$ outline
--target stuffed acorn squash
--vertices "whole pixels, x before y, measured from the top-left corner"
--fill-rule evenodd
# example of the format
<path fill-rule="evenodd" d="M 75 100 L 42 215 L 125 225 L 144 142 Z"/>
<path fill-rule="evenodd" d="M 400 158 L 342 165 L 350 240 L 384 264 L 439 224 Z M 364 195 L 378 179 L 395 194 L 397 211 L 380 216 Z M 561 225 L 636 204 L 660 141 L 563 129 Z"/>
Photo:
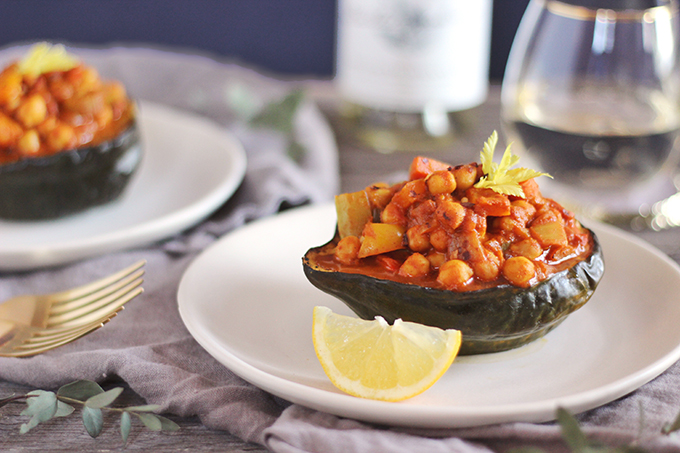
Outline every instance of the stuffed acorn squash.
<path fill-rule="evenodd" d="M 112 201 L 120 195 L 141 161 L 142 151 L 135 115 L 135 105 L 128 97 L 122 83 L 102 80 L 95 69 L 84 64 L 67 53 L 62 46 L 52 46 L 43 43 L 33 47 L 25 58 L 9 65 L 0 73 L 0 218 L 19 220 L 51 219 L 72 214 Z"/>
<path fill-rule="evenodd" d="M 378 314 L 391 323 L 397 318 L 433 326 L 460 330 L 463 335 L 461 354 L 497 352 L 521 346 L 543 336 L 589 300 L 604 273 L 603 254 L 595 234 L 582 226 L 572 214 L 553 200 L 543 197 L 534 178 L 543 174 L 521 168 L 511 169 L 518 159 L 507 150 L 500 164 L 492 162 L 497 137 L 494 132 L 482 151 L 482 162 L 453 167 L 435 160 L 418 157 L 412 163 L 408 181 L 392 185 L 376 184 L 362 191 L 336 196 L 338 223 L 335 237 L 328 244 L 310 249 L 303 258 L 304 274 L 316 287 L 341 299 L 361 318 L 372 319 Z"/>

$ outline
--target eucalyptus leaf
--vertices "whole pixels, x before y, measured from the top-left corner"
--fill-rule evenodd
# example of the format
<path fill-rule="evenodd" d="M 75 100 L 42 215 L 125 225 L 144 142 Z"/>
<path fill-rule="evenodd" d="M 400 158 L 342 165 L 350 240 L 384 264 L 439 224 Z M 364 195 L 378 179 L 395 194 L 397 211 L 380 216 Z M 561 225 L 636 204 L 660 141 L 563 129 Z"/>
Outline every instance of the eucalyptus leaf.
<path fill-rule="evenodd" d="M 56 396 L 53 392 L 49 392 L 41 390 L 37 390 L 28 393 L 29 397 L 27 400 L 27 407 L 22 411 L 20 415 L 32 416 L 37 418 L 39 422 L 47 421 L 53 417 L 57 411 L 57 401 Z"/>
<path fill-rule="evenodd" d="M 680 430 L 680 414 L 679 412 L 673 422 L 664 426 L 662 432 L 666 434 Z"/>
<path fill-rule="evenodd" d="M 306 153 L 306 149 L 303 145 L 298 142 L 293 140 L 289 144 L 287 148 L 287 154 L 294 162 L 300 163 L 304 157 Z"/>
<path fill-rule="evenodd" d="M 162 406 L 154 404 L 150 404 L 148 405 L 133 406 L 127 407 L 125 409 L 126 411 L 135 412 L 152 412 L 160 408 Z"/>
<path fill-rule="evenodd" d="M 579 425 L 575 418 L 564 409 L 562 408 L 558 408 L 557 413 L 557 420 L 560 425 L 564 439 L 572 451 L 577 452 L 587 451 L 588 442 Z"/>
<path fill-rule="evenodd" d="M 294 90 L 279 101 L 275 101 L 268 104 L 254 117 L 250 121 L 250 125 L 261 127 L 267 127 L 290 135 L 293 131 L 294 119 L 297 110 L 304 96 L 303 90 Z"/>
<path fill-rule="evenodd" d="M 135 414 L 147 428 L 153 431 L 162 431 L 162 422 L 158 416 L 154 414 L 150 413 L 137 413 Z"/>
<path fill-rule="evenodd" d="M 33 417 L 26 423 L 21 425 L 20 429 L 20 433 L 23 434 L 27 433 L 29 431 L 40 423 L 37 417 Z"/>
<path fill-rule="evenodd" d="M 64 417 L 69 415 L 73 413 L 75 409 L 74 407 L 61 401 L 57 401 L 57 410 L 54 416 L 55 417 Z"/>
<path fill-rule="evenodd" d="M 180 429 L 180 428 L 181 427 L 171 420 L 168 419 L 162 416 L 156 415 L 156 417 L 160 420 L 161 424 L 161 430 L 166 431 L 176 431 Z"/>
<path fill-rule="evenodd" d="M 126 443 L 131 429 L 131 421 L 129 412 L 125 411 L 121 414 L 120 426 L 120 430 L 124 445 Z"/>
<path fill-rule="evenodd" d="M 104 391 L 96 382 L 88 380 L 79 380 L 62 386 L 57 392 L 57 396 L 74 399 L 80 401 L 84 401 L 91 397 L 104 392 Z"/>
<path fill-rule="evenodd" d="M 101 408 L 109 405 L 122 393 L 123 389 L 122 387 L 117 387 L 102 393 L 100 393 L 89 398 L 85 402 L 85 406 L 89 408 Z"/>
<path fill-rule="evenodd" d="M 95 408 L 84 407 L 82 413 L 83 423 L 88 433 L 91 437 L 96 438 L 101 432 L 103 428 L 103 415 L 101 409 Z"/>
<path fill-rule="evenodd" d="M 632 445 L 625 445 L 623 446 L 617 447 L 611 450 L 609 450 L 613 453 L 649 453 L 649 451 L 638 446 Z"/>

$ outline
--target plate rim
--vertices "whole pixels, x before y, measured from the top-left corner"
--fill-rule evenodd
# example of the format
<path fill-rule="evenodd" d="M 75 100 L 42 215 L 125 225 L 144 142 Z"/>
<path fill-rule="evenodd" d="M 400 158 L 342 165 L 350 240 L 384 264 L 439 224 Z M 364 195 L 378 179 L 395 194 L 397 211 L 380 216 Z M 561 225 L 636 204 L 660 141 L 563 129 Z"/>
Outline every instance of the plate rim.
<path fill-rule="evenodd" d="M 133 224 L 123 228 L 83 238 L 75 237 L 58 240 L 48 245 L 42 244 L 33 244 L 16 247 L 0 248 L 0 270 L 17 271 L 37 269 L 70 262 L 118 250 L 128 249 L 156 241 L 185 230 L 209 216 L 235 193 L 245 177 L 247 164 L 247 155 L 241 142 L 228 130 L 208 118 L 166 105 L 149 101 L 138 100 L 140 115 L 143 123 L 145 117 L 154 120 L 159 119 L 159 115 L 169 115 L 175 118 L 184 118 L 194 122 L 199 122 L 219 139 L 222 148 L 230 162 L 229 170 L 223 175 L 221 183 L 201 195 L 196 201 L 152 219 Z M 115 202 L 92 209 L 97 210 L 113 211 L 121 209 Z M 10 222 L 14 225 L 39 225 L 47 222 Z M 82 220 L 74 216 L 74 219 L 58 219 L 69 222 L 73 220 L 75 228 Z M 139 173 L 133 176 L 140 179 L 146 167 L 142 165 Z M 130 196 L 129 186 L 121 196 Z M 134 185 L 136 180 L 131 180 L 130 185 Z M 0 225 L 5 222 L 11 223 L 0 219 Z M 201 152 L 199 147 L 194 152 Z"/>
<path fill-rule="evenodd" d="M 207 256 L 218 252 L 222 243 L 229 240 L 231 232 L 207 248 L 192 261 L 183 274 L 177 292 L 177 303 L 181 319 L 192 337 L 212 356 L 221 364 L 251 384 L 293 403 L 339 416 L 394 426 L 414 426 L 424 428 L 461 428 L 511 422 L 527 422 L 538 423 L 555 420 L 558 406 L 577 413 L 598 407 L 630 393 L 661 374 L 680 359 L 680 343 L 659 359 L 620 378 L 594 388 L 564 396 L 525 403 L 505 403 L 499 406 L 432 406 L 418 404 L 407 404 L 410 420 L 403 420 L 404 416 L 391 411 L 376 417 L 374 413 L 378 409 L 394 407 L 394 403 L 356 398 L 345 394 L 332 392 L 272 374 L 246 361 L 230 350 L 222 346 L 213 332 L 205 331 L 188 308 L 187 289 L 188 281 L 194 271 Z M 594 221 L 583 221 L 586 225 L 600 233 L 608 234 L 641 247 L 668 266 L 680 277 L 680 265 L 648 242 L 618 228 Z M 303 211 L 326 210 L 332 211 L 332 204 L 318 204 L 299 208 L 257 220 L 238 230 L 275 221 L 284 216 L 303 215 Z M 326 402 L 314 402 L 313 396 L 321 396 Z M 427 416 L 425 423 L 420 416 Z"/>

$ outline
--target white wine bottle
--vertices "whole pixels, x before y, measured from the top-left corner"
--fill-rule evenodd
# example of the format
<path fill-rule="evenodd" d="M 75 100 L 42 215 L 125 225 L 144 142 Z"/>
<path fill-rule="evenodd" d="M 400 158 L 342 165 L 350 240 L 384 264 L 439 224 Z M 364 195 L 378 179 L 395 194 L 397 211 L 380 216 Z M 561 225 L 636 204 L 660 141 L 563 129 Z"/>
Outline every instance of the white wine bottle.
<path fill-rule="evenodd" d="M 343 103 L 340 117 L 341 133 L 350 134 L 364 145 L 385 153 L 396 151 L 430 151 L 446 148 L 456 137 L 456 123 L 461 113 L 482 104 L 487 97 L 491 30 L 492 0 L 339 0 L 336 70 L 335 80 Z"/>

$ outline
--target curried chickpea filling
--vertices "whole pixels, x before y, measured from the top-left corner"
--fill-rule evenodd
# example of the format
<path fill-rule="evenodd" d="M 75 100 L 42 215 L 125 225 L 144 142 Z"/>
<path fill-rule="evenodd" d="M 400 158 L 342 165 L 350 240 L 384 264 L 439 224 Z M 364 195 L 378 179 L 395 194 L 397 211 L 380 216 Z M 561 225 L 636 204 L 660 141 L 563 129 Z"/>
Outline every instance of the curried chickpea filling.
<path fill-rule="evenodd" d="M 451 167 L 435 160 L 417 157 L 411 166 L 409 180 L 395 185 L 375 184 L 362 191 L 337 196 L 338 234 L 334 240 L 319 250 L 313 260 L 323 269 L 362 274 L 377 278 L 455 291 L 470 291 L 507 284 L 527 288 L 587 258 L 593 252 L 592 234 L 578 222 L 572 213 L 553 200 L 542 196 L 537 183 L 532 179 L 520 182 L 524 197 L 502 194 L 491 189 L 473 187 L 483 176 L 482 166 L 476 163 Z"/>
<path fill-rule="evenodd" d="M 68 70 L 47 72 L 38 75 L 21 73 L 18 62 L 7 66 L 0 74 L 0 165 L 28 158 L 47 156 L 66 150 L 96 145 L 113 139 L 126 129 L 134 118 L 134 107 L 121 83 L 116 81 L 103 81 L 95 69 L 81 63 Z"/>

